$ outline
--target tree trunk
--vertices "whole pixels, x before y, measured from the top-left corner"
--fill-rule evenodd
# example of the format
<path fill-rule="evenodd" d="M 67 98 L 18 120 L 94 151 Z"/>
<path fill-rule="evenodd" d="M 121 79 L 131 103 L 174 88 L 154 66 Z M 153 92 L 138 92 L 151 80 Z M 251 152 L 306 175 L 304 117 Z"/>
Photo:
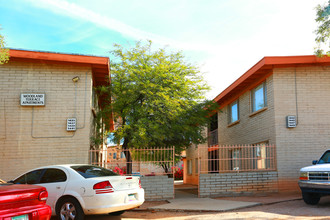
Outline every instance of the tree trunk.
<path fill-rule="evenodd" d="M 161 165 L 163 169 L 169 178 L 172 178 L 173 177 L 173 173 L 171 172 L 169 172 L 169 168 L 170 169 L 168 165 L 169 164 L 163 163 L 161 163 Z"/>
<path fill-rule="evenodd" d="M 124 152 L 126 159 L 126 174 L 131 175 L 132 173 L 132 159 L 131 154 L 128 147 L 128 142 L 129 142 L 126 137 L 124 140 L 124 142 L 122 148 Z"/>

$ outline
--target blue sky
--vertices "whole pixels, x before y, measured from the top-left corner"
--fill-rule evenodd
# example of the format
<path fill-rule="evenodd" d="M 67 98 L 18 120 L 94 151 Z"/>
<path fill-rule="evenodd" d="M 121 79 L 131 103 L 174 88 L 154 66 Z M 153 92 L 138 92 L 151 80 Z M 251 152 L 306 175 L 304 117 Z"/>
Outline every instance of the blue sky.
<path fill-rule="evenodd" d="M 198 65 L 205 74 L 205 79 L 212 89 L 206 96 L 211 99 L 216 96 L 261 59 L 266 56 L 311 55 L 313 51 L 316 25 L 315 20 L 316 15 L 315 8 L 318 4 L 324 4 L 328 0 L 168 0 L 164 1 L 148 0 L 15 0 L 0 0 L 0 33 L 5 36 L 7 47 L 23 49 L 110 56 L 109 52 L 115 43 L 121 44 L 126 47 L 133 46 L 135 41 L 148 39 L 153 41 L 155 47 L 162 47 L 166 46 L 170 49 L 176 51 L 180 50 L 184 52 L 188 62 Z"/>

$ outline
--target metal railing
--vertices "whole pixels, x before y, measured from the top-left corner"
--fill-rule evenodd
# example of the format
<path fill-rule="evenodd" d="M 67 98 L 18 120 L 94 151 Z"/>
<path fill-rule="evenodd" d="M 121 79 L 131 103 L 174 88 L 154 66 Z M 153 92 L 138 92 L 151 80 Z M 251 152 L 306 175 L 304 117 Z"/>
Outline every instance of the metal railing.
<path fill-rule="evenodd" d="M 117 173 L 122 175 L 126 175 L 130 173 L 134 175 L 143 175 L 147 176 L 160 175 L 173 175 L 174 159 L 174 147 L 170 148 L 155 148 L 133 149 L 126 150 L 116 147 L 112 147 L 105 150 L 90 150 L 89 153 L 90 158 L 89 160 L 90 164 L 101 166 L 112 170 Z"/>
<path fill-rule="evenodd" d="M 210 146 L 217 145 L 218 143 L 218 130 L 216 130 L 218 129 L 214 130 L 210 132 L 209 131 L 208 138 L 208 145 Z"/>
<path fill-rule="evenodd" d="M 208 147 L 199 147 L 198 150 L 199 164 L 198 165 L 199 169 L 199 173 L 205 174 L 206 173 L 215 173 L 238 172 L 263 171 L 272 171 L 276 170 L 276 149 L 274 145 L 227 145 L 223 146 L 216 145 Z"/>

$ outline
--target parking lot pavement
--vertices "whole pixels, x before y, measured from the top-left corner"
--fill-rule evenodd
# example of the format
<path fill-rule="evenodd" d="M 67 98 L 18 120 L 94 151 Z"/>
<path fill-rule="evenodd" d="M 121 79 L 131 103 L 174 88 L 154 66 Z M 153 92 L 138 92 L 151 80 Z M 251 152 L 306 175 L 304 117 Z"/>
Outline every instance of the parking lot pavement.
<path fill-rule="evenodd" d="M 299 200 L 301 199 L 301 194 L 297 192 L 285 193 L 278 193 L 263 195 L 248 196 L 232 197 L 208 198 L 200 198 L 195 194 L 191 194 L 191 192 L 187 190 L 176 190 L 176 198 L 167 201 L 151 202 L 146 202 L 137 210 L 144 211 L 150 210 L 161 211 L 195 211 L 199 212 L 216 211 L 224 211 L 235 210 L 250 207 L 256 206 L 260 205 L 273 204 L 281 202 Z"/>
<path fill-rule="evenodd" d="M 209 198 L 191 198 L 189 199 L 183 198 L 179 199 L 168 200 L 169 203 L 164 205 L 154 206 L 150 208 L 151 210 L 182 211 L 199 211 L 203 212 L 212 211 L 224 211 L 235 210 L 237 209 L 250 207 L 260 205 L 260 203 L 254 202 L 246 202 L 226 200 L 213 199 Z"/>
<path fill-rule="evenodd" d="M 237 197 L 243 200 L 252 200 L 257 199 L 263 204 L 258 206 L 248 208 L 244 208 L 231 211 L 221 212 L 215 211 L 211 212 L 189 211 L 175 211 L 146 209 L 146 207 L 150 207 L 161 204 L 168 203 L 163 201 L 155 202 L 146 202 L 144 209 L 136 209 L 125 212 L 123 215 L 117 217 L 106 215 L 102 215 L 86 216 L 85 220 L 143 220 L 147 219 L 176 220 L 196 220 L 231 219 L 242 219 L 246 220 L 265 219 L 282 219 L 313 220 L 317 219 L 322 220 L 329 219 L 330 213 L 330 196 L 326 197 L 322 197 L 320 203 L 314 206 L 305 204 L 302 199 L 300 199 L 289 194 L 278 194 L 276 195 L 248 197 Z M 224 199 L 232 200 L 237 198 L 227 198 Z M 55 220 L 55 218 L 51 219 Z"/>
<path fill-rule="evenodd" d="M 260 195 L 249 196 L 229 197 L 220 197 L 215 199 L 217 199 L 234 201 L 249 202 L 256 202 L 265 205 L 273 204 L 281 202 L 291 201 L 298 200 L 302 199 L 301 192 L 283 192 L 279 193 L 276 193 Z"/>
<path fill-rule="evenodd" d="M 215 212 L 169 211 L 157 211 L 153 210 L 143 211 L 128 211 L 119 217 L 112 217 L 108 215 L 98 216 L 87 216 L 85 220 L 144 220 L 148 219 L 171 220 L 208 220 L 221 219 L 230 220 L 234 219 L 247 220 L 264 220 L 273 219 L 316 220 L 322 220 L 329 219 L 330 213 L 330 197 L 323 197 L 317 206 L 306 205 L 301 199 L 289 201 L 285 201 L 247 208 L 224 212 Z"/>
<path fill-rule="evenodd" d="M 187 215 L 191 215 L 191 213 L 205 213 L 209 212 L 214 213 L 218 213 L 225 212 L 229 213 L 233 210 L 240 212 L 240 210 L 261 210 L 266 208 L 258 206 L 269 205 L 280 203 L 286 203 L 292 201 L 298 201 L 299 204 L 305 205 L 301 199 L 301 195 L 299 192 L 293 193 L 278 193 L 263 195 L 233 197 L 207 198 L 198 198 L 197 194 L 198 193 L 190 189 L 176 189 L 176 198 L 166 201 L 147 201 L 140 207 L 130 211 L 119 217 L 109 216 L 110 215 L 92 216 L 86 216 L 86 219 L 97 219 L 101 220 L 106 219 L 126 219 L 123 217 L 134 217 L 131 219 L 145 219 L 138 217 L 153 216 L 155 212 L 160 215 L 169 216 L 173 215 L 171 213 L 186 213 Z"/>

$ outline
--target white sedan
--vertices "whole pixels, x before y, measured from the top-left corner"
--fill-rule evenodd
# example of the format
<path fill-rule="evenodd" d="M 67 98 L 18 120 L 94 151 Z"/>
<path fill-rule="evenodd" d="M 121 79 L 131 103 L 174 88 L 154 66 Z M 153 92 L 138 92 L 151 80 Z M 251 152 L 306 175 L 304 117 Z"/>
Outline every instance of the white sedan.
<path fill-rule="evenodd" d="M 48 197 L 47 204 L 52 208 L 52 213 L 57 215 L 61 219 L 72 219 L 79 220 L 84 219 L 84 214 L 103 214 L 110 213 L 119 215 L 126 210 L 135 208 L 143 204 L 144 200 L 144 191 L 141 185 L 140 178 L 135 176 L 121 176 L 108 169 L 92 165 L 55 165 L 42 167 L 29 171 L 12 181 L 14 184 L 33 184 L 43 186 L 48 190 Z"/>

